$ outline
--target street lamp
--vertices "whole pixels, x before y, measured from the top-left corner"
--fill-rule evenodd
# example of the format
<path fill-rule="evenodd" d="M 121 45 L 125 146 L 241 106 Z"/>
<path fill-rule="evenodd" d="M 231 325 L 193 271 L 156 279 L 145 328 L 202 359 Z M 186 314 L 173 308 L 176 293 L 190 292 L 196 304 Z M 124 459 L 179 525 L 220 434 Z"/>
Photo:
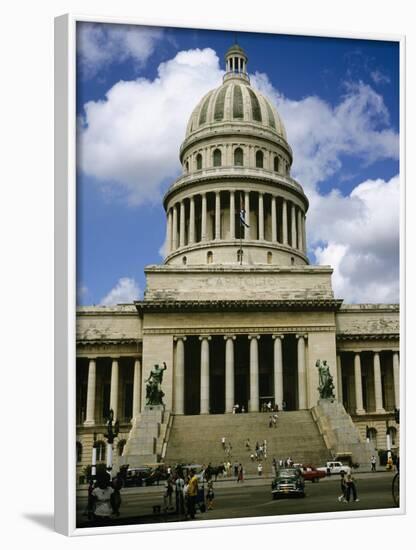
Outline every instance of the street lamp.
<path fill-rule="evenodd" d="M 112 468 L 113 464 L 113 445 L 114 439 L 118 436 L 119 430 L 119 423 L 118 419 L 113 426 L 114 414 L 113 409 L 110 409 L 107 422 L 107 432 L 103 434 L 107 441 L 107 457 L 106 466 L 107 472 L 111 475 Z"/>

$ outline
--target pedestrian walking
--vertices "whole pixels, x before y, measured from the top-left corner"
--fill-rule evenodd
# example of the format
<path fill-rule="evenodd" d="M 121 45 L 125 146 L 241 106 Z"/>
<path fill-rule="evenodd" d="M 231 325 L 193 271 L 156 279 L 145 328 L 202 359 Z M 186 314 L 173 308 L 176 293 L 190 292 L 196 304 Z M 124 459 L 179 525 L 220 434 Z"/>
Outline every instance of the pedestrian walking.
<path fill-rule="evenodd" d="M 215 495 L 214 494 L 213 486 L 212 482 L 209 482 L 208 485 L 206 498 L 207 506 L 207 510 L 211 510 L 213 509 L 214 499 Z"/>
<path fill-rule="evenodd" d="M 238 469 L 239 465 L 238 462 L 235 462 L 233 466 L 234 473 L 234 477 L 237 477 L 238 475 Z"/>
<path fill-rule="evenodd" d="M 97 477 L 96 486 L 92 492 L 92 496 L 94 499 L 95 505 L 94 509 L 93 518 L 96 522 L 104 523 L 110 518 L 112 514 L 111 497 L 114 492 L 114 490 L 110 485 L 109 475 L 105 474 L 105 475 Z"/>
<path fill-rule="evenodd" d="M 347 487 L 346 483 L 345 474 L 346 473 L 342 472 L 340 474 L 340 482 L 341 494 L 338 498 L 338 501 L 341 502 L 346 502 Z"/>
<path fill-rule="evenodd" d="M 373 454 L 370 459 L 371 465 L 371 472 L 376 472 L 376 458 Z"/>
<path fill-rule="evenodd" d="M 238 471 L 237 480 L 238 483 L 244 481 L 244 474 L 242 464 L 240 463 L 238 467 Z"/>
<path fill-rule="evenodd" d="M 188 500 L 188 512 L 190 519 L 195 519 L 195 513 L 196 501 L 198 493 L 198 480 L 194 469 L 190 470 L 191 477 L 188 484 L 188 490 L 187 494 Z"/>
<path fill-rule="evenodd" d="M 251 461 L 254 462 L 255 458 L 255 457 L 254 453 L 251 453 L 250 456 Z"/>
<path fill-rule="evenodd" d="M 272 416 L 270 416 L 269 421 L 269 428 L 272 428 L 273 426 L 273 420 Z"/>
<path fill-rule="evenodd" d="M 225 450 L 225 443 L 226 439 L 227 438 L 223 437 L 221 439 L 222 448 Z"/>
<path fill-rule="evenodd" d="M 250 440 L 248 437 L 245 444 L 247 450 L 250 450 L 251 448 Z"/>
<path fill-rule="evenodd" d="M 185 482 L 183 478 L 179 476 L 178 476 L 175 481 L 175 496 L 176 512 L 179 514 L 183 515 L 185 512 L 185 501 L 184 494 Z"/>
<path fill-rule="evenodd" d="M 359 499 L 357 495 L 357 490 L 355 480 L 350 472 L 346 476 L 346 498 L 347 502 L 349 502 L 351 498 L 351 494 L 354 501 L 355 502 L 359 502 Z"/>
<path fill-rule="evenodd" d="M 261 476 L 262 476 L 263 467 L 260 461 L 258 464 L 257 471 L 258 469 L 258 475 Z"/>

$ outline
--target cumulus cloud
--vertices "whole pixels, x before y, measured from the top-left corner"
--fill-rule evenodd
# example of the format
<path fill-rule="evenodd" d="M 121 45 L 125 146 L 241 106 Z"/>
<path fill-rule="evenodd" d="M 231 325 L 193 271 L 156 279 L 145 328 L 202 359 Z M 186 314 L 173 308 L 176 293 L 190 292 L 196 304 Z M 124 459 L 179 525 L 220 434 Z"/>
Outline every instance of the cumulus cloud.
<path fill-rule="evenodd" d="M 375 70 L 370 73 L 370 75 L 374 83 L 378 85 L 383 84 L 387 84 L 391 82 L 390 77 L 379 70 Z"/>
<path fill-rule="evenodd" d="M 362 82 L 346 84 L 346 92 L 337 105 L 333 106 L 316 96 L 309 96 L 299 100 L 292 100 L 283 96 L 279 91 L 274 88 L 265 74 L 256 73 L 252 78 L 253 85 L 274 101 L 287 129 L 288 140 L 293 150 L 294 160 L 292 175 L 299 180 L 309 193 L 315 186 L 341 170 L 342 166 L 342 155 L 355 156 L 364 163 L 369 164 L 381 159 L 399 159 L 399 135 L 389 127 L 389 114 L 382 97 L 368 85 Z"/>
<path fill-rule="evenodd" d="M 94 177 L 102 186 L 115 185 L 131 204 L 139 204 L 147 200 L 159 200 L 164 181 L 171 180 L 179 174 L 180 166 L 178 156 L 180 144 L 184 137 L 187 122 L 192 110 L 204 94 L 221 83 L 222 73 L 219 66 L 219 59 L 212 49 L 181 51 L 174 58 L 161 64 L 158 69 L 158 76 L 153 81 L 143 78 L 132 81 L 120 81 L 108 91 L 104 100 L 87 102 L 84 107 L 85 113 L 79 129 L 79 162 L 84 173 Z"/>
<path fill-rule="evenodd" d="M 84 22 L 77 25 L 77 54 L 83 78 L 91 78 L 114 62 L 118 63 L 129 60 L 133 61 L 138 68 L 142 67 L 154 51 L 156 43 L 163 35 L 162 31 L 158 28 L 111 24 L 101 24 Z"/>
<path fill-rule="evenodd" d="M 335 294 L 349 302 L 399 302 L 399 240 L 400 186 L 399 177 L 395 176 L 390 180 L 368 180 L 355 187 L 348 197 L 343 197 L 338 191 L 334 190 L 326 196 L 315 194 L 311 197 L 311 207 L 308 219 L 308 233 L 311 247 L 319 264 L 331 265 L 334 269 L 333 282 Z"/>
<path fill-rule="evenodd" d="M 119 279 L 113 289 L 101 300 L 100 305 L 109 306 L 124 303 L 128 303 L 139 298 L 140 292 L 141 292 L 136 282 L 133 278 L 124 277 Z"/>

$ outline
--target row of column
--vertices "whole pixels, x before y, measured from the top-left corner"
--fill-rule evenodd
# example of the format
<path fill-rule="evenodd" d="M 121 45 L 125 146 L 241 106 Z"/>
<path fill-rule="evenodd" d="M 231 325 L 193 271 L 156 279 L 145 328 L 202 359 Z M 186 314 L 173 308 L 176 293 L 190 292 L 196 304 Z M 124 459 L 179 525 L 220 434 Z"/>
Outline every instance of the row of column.
<path fill-rule="evenodd" d="M 95 425 L 96 380 L 96 368 L 97 358 L 90 358 L 88 368 L 87 397 L 85 426 L 91 426 Z M 110 395 L 110 407 L 114 412 L 114 420 L 117 420 L 118 408 L 119 382 L 119 358 L 112 358 L 111 374 Z M 141 364 L 139 359 L 136 359 L 134 365 L 133 392 L 133 418 L 140 413 L 141 405 Z"/>
<path fill-rule="evenodd" d="M 175 204 L 169 209 L 167 217 L 167 231 L 166 238 L 168 254 L 187 245 L 196 244 L 195 196 L 191 196 L 189 199 L 185 199 Z M 291 246 L 301 251 L 306 252 L 305 216 L 302 210 L 292 202 L 282 199 L 282 230 L 281 243 L 289 246 L 289 233 Z M 265 240 L 265 220 L 264 193 L 258 192 L 258 240 Z M 236 202 L 235 195 L 236 191 L 229 191 L 229 240 L 235 239 Z M 277 196 L 271 195 L 271 242 L 278 242 Z M 215 191 L 215 225 L 214 240 L 221 240 L 221 200 L 220 191 Z M 201 241 L 207 241 L 207 192 L 201 195 L 201 232 Z M 250 191 L 244 191 L 245 222 L 250 226 Z M 188 238 L 186 238 L 185 200 L 189 200 Z M 250 240 L 250 227 L 244 227 L 244 239 Z M 289 228 L 288 219 L 288 212 L 290 208 L 291 222 Z"/>
<path fill-rule="evenodd" d="M 176 344 L 174 395 L 174 413 L 179 414 L 184 414 L 185 393 L 185 346 L 186 336 L 175 338 Z M 198 338 L 201 342 L 200 389 L 200 414 L 210 414 L 210 362 L 209 343 L 212 336 L 202 336 Z M 259 335 L 247 335 L 250 342 L 249 376 L 250 384 L 250 397 L 249 412 L 256 412 L 260 411 L 259 386 L 259 352 L 258 347 Z M 225 413 L 231 413 L 235 404 L 234 370 L 235 366 L 234 359 L 234 343 L 236 339 L 236 335 L 225 335 Z M 298 401 L 298 409 L 307 409 L 306 368 L 305 339 L 308 335 L 297 335 L 298 344 L 297 349 Z M 284 335 L 273 335 L 274 343 L 274 391 L 275 403 L 282 407 L 283 397 L 283 365 L 282 342 Z"/>
<path fill-rule="evenodd" d="M 376 413 L 384 413 L 385 411 L 383 400 L 381 372 L 380 357 L 380 353 L 376 351 L 373 354 L 374 391 L 376 409 Z M 355 388 L 356 414 L 365 414 L 363 403 L 362 375 L 361 366 L 361 357 L 359 351 L 354 354 L 354 384 Z M 395 407 L 400 409 L 400 384 L 399 361 L 399 356 L 398 352 L 393 352 L 393 375 L 394 393 Z M 342 376 L 341 357 L 337 354 L 337 365 L 338 397 L 339 401 L 343 402 Z"/>

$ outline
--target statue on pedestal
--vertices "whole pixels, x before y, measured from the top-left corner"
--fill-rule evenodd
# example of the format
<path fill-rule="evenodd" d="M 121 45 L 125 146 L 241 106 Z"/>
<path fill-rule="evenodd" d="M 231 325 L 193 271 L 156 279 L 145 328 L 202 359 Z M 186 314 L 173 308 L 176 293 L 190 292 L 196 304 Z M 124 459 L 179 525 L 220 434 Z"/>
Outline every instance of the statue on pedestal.
<path fill-rule="evenodd" d="M 334 389 L 333 378 L 329 370 L 329 366 L 326 360 L 321 361 L 319 358 L 316 362 L 316 366 L 319 370 L 319 385 L 318 389 L 321 399 L 335 399 Z"/>
<path fill-rule="evenodd" d="M 165 361 L 162 368 L 157 363 L 151 371 L 149 377 L 146 381 L 146 405 L 153 406 L 164 405 L 163 401 L 164 393 L 161 388 L 163 377 L 163 373 L 167 368 Z"/>

